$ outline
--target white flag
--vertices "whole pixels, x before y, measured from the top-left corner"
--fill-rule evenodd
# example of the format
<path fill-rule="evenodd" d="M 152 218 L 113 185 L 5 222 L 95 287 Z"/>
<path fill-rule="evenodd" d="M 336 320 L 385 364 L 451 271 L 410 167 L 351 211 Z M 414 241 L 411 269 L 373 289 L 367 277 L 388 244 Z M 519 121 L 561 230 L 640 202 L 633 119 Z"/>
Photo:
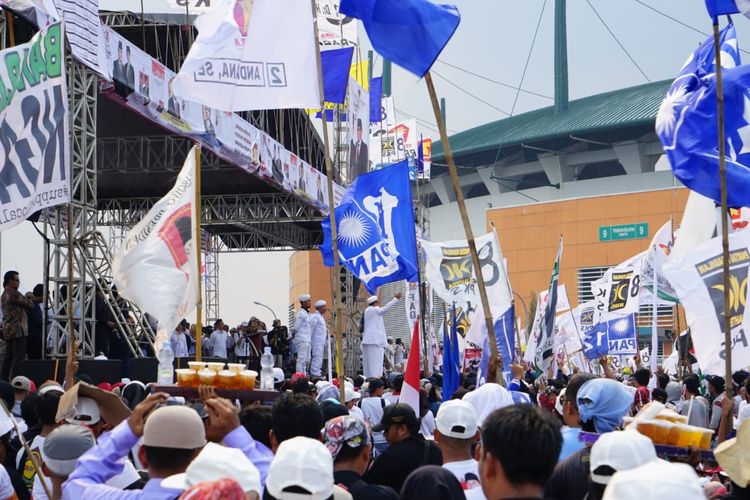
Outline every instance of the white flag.
<path fill-rule="evenodd" d="M 657 294 L 660 299 L 672 302 L 677 302 L 678 300 L 672 286 L 664 276 L 662 270 L 664 264 L 668 259 L 673 247 L 673 238 L 672 221 L 670 218 L 657 232 L 654 236 L 641 262 L 641 273 L 644 284 L 653 292 L 654 275 L 657 277 Z"/>
<path fill-rule="evenodd" d="M 710 199 L 701 195 L 691 190 L 683 213 L 680 225 L 676 233 L 673 249 L 670 254 L 670 258 L 675 259 L 683 255 L 688 251 L 709 240 L 712 236 L 715 230 L 717 222 L 715 203 Z"/>
<path fill-rule="evenodd" d="M 591 290 L 595 298 L 596 306 L 597 322 L 605 321 L 613 317 L 626 315 L 638 312 L 640 304 L 639 296 L 641 285 L 641 280 L 639 267 L 618 267 L 608 270 L 602 278 L 591 284 Z"/>
<path fill-rule="evenodd" d="M 178 97 L 224 111 L 294 108 L 318 108 L 321 98 L 317 66 L 316 42 L 311 4 L 308 0 L 218 0 L 211 10 L 199 17 L 195 24 L 199 34 L 173 83 L 174 92 Z"/>
<path fill-rule="evenodd" d="M 690 329 L 699 366 L 704 373 L 724 376 L 725 370 L 724 315 L 724 292 L 722 246 L 721 237 L 716 237 L 664 265 L 664 273 L 674 287 L 683 306 Z M 750 366 L 750 344 L 747 337 L 750 318 L 746 313 L 747 284 L 750 265 L 750 234 L 746 231 L 729 234 L 730 256 L 730 319 L 732 343 L 732 371 Z"/>
<path fill-rule="evenodd" d="M 558 294 L 556 306 L 556 313 L 560 313 L 571 309 L 571 307 L 567 293 L 565 284 L 563 284 L 558 286 Z M 539 291 L 539 295 L 546 304 L 547 298 L 548 290 Z"/>
<path fill-rule="evenodd" d="M 195 233 L 194 179 L 195 171 L 195 146 L 190 152 L 173 188 L 155 204 L 142 220 L 130 231 L 119 253 L 113 263 L 114 280 L 121 295 L 136 304 L 159 321 L 159 330 L 171 332 L 183 317 L 195 308 L 197 301 L 197 280 L 199 275 L 197 263 Z"/>

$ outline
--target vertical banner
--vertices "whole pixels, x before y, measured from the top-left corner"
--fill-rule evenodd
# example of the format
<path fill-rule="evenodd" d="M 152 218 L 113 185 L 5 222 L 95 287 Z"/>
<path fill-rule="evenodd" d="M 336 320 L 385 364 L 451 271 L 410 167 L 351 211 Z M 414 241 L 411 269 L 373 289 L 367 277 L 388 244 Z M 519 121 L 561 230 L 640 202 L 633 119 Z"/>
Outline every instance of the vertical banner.
<path fill-rule="evenodd" d="M 359 85 L 353 78 L 349 78 L 348 107 L 348 115 L 349 127 L 348 132 L 349 154 L 350 180 L 354 180 L 360 175 L 369 172 L 369 154 L 368 150 L 370 114 L 369 103 L 369 92 Z"/>
<path fill-rule="evenodd" d="M 414 324 L 419 316 L 420 306 L 419 287 L 418 283 L 408 282 L 406 288 L 405 301 L 406 315 L 408 319 L 410 331 L 414 329 Z"/>
<path fill-rule="evenodd" d="M 38 32 L 29 42 L 0 52 L 0 137 L 0 230 L 8 229 L 23 221 L 36 211 L 70 201 L 68 109 L 62 23 L 56 22 Z"/>
<path fill-rule="evenodd" d="M 349 47 L 358 45 L 358 39 L 357 20 L 351 17 L 343 15 L 339 13 L 339 0 L 316 0 L 316 13 L 318 29 L 318 40 L 322 51 L 323 50 L 345 47 Z"/>

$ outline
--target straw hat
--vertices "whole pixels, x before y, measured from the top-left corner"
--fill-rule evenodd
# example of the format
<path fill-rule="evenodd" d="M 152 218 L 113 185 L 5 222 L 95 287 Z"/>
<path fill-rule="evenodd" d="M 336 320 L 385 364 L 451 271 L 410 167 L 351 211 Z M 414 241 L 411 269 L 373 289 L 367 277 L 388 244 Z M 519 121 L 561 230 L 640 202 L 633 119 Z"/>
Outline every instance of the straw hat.
<path fill-rule="evenodd" d="M 744 488 L 750 484 L 750 419 L 745 419 L 740 425 L 737 431 L 737 436 L 718 445 L 714 452 L 717 461 L 723 470 L 727 473 L 734 483 Z"/>

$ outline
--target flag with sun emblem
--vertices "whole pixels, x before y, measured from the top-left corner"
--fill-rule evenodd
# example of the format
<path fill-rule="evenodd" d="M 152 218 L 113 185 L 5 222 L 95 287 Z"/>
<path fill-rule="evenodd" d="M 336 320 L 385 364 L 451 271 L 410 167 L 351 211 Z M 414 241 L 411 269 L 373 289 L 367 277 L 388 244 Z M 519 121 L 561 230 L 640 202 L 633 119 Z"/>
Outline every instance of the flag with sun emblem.
<path fill-rule="evenodd" d="M 341 263 L 363 282 L 370 292 L 374 294 L 378 286 L 399 280 L 417 281 L 417 264 L 414 214 L 408 172 L 408 162 L 404 161 L 388 167 L 358 176 L 349 187 L 335 210 L 339 256 Z M 329 218 L 322 220 L 324 241 L 321 247 L 324 263 L 328 267 L 333 266 L 333 252 Z"/>
<path fill-rule="evenodd" d="M 718 141 L 717 92 L 714 57 L 713 38 L 708 38 L 690 56 L 670 88 L 658 112 L 656 120 L 656 130 L 671 164 L 675 176 L 690 189 L 720 203 L 720 190 Z M 729 207 L 749 206 L 750 202 L 750 90 L 750 66 L 740 66 L 740 57 L 734 25 L 730 24 L 721 30 L 720 36 L 725 116 L 725 138 L 728 197 Z"/>

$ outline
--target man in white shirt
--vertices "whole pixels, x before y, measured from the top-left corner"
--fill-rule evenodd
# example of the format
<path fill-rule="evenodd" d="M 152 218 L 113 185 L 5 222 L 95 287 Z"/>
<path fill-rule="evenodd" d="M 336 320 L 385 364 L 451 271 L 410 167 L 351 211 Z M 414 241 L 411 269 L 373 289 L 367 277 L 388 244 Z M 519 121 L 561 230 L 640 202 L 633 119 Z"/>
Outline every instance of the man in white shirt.
<path fill-rule="evenodd" d="M 315 303 L 316 311 L 310 316 L 311 340 L 311 352 L 312 356 L 310 372 L 312 376 L 320 376 L 322 367 L 323 355 L 324 348 L 326 344 L 327 332 L 326 322 L 324 316 L 327 310 L 327 305 L 324 300 L 320 300 Z"/>
<path fill-rule="evenodd" d="M 485 499 L 480 483 L 478 468 L 478 462 L 472 458 L 471 451 L 472 444 L 479 439 L 476 412 L 472 405 L 462 400 L 449 400 L 441 404 L 436 417 L 436 429 L 434 433 L 434 438 L 441 450 L 443 457 L 443 467 L 455 475 L 463 489 L 467 500 L 481 500 Z"/>
<path fill-rule="evenodd" d="M 378 378 L 382 376 L 383 372 L 384 351 L 387 344 L 386 337 L 385 327 L 383 318 L 386 312 L 395 305 L 402 296 L 401 292 L 397 292 L 391 301 L 381 308 L 379 305 L 379 300 L 377 296 L 372 296 L 367 299 L 368 306 L 364 313 L 364 328 L 362 341 L 363 373 L 366 378 Z"/>
<path fill-rule="evenodd" d="M 210 336 L 208 342 L 212 349 L 212 357 L 223 359 L 227 359 L 227 344 L 229 333 L 224 330 L 224 322 L 219 318 L 214 324 L 214 330 Z"/>
<path fill-rule="evenodd" d="M 308 294 L 299 295 L 300 308 L 297 312 L 294 323 L 292 327 L 292 340 L 297 351 L 296 371 L 299 372 L 307 373 L 307 365 L 310 359 L 311 353 L 312 330 L 311 328 L 309 311 L 311 304 L 311 296 Z"/>
<path fill-rule="evenodd" d="M 170 340 L 171 347 L 175 358 L 184 357 L 189 357 L 186 335 L 184 325 L 183 323 L 179 323 L 175 330 L 171 335 Z"/>

